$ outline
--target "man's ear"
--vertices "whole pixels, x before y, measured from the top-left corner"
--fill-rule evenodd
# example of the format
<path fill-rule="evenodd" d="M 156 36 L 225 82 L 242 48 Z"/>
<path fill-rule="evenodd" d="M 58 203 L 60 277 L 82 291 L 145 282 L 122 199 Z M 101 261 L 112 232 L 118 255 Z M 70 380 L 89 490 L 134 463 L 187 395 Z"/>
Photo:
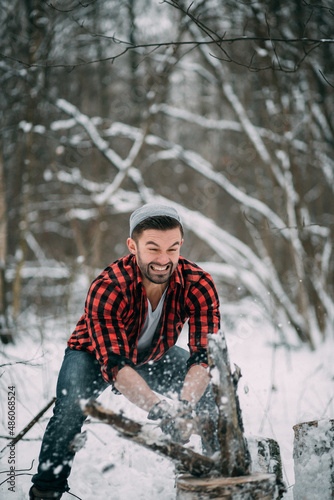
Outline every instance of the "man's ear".
<path fill-rule="evenodd" d="M 131 239 L 133 238 L 128 238 L 127 241 L 127 245 L 130 252 L 131 253 L 135 255 L 136 255 L 137 251 L 137 246 L 135 240 Z"/>

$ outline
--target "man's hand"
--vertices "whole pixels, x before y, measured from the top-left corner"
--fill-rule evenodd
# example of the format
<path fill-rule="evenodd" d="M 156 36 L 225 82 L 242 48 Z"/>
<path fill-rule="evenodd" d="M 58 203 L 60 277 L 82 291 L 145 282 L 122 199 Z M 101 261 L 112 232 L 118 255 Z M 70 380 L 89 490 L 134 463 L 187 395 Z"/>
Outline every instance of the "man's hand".
<path fill-rule="evenodd" d="M 172 441 L 179 442 L 184 444 L 189 441 L 190 436 L 193 431 L 193 426 L 191 422 L 192 416 L 192 406 L 188 401 L 184 400 L 179 401 L 176 409 L 164 400 L 160 401 L 152 407 L 148 415 L 148 419 L 153 420 L 161 420 L 159 426 L 164 434 L 171 436 Z"/>

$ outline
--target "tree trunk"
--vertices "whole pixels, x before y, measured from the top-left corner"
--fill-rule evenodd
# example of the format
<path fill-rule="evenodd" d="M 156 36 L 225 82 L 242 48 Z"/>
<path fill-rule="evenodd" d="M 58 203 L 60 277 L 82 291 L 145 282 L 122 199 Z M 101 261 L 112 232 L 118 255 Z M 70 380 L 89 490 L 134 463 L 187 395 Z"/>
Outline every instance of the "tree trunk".
<path fill-rule="evenodd" d="M 293 427 L 295 435 L 294 440 L 294 449 L 293 453 L 294 459 L 295 481 L 293 492 L 294 500 L 330 500 L 334 498 L 334 420 L 323 420 L 321 421 L 312 421 L 298 424 Z"/>
<path fill-rule="evenodd" d="M 0 145 L 0 339 L 3 343 L 7 343 L 13 340 L 12 336 L 12 332 L 9 327 L 8 314 L 8 307 L 6 295 L 7 288 L 5 271 L 6 273 L 7 249 L 7 218 L 6 195 L 3 160 L 1 144 Z"/>

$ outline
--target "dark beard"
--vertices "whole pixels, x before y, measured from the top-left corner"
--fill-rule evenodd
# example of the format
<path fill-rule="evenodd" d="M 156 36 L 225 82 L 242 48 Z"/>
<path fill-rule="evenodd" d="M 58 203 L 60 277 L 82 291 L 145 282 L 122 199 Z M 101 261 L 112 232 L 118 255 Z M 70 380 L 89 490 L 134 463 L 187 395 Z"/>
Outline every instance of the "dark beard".
<path fill-rule="evenodd" d="M 150 266 L 154 265 L 154 263 L 151 263 L 143 267 L 139 261 L 138 264 L 142 274 L 150 281 L 155 284 L 162 284 L 168 282 L 174 270 L 173 267 L 172 263 L 169 264 L 169 267 L 166 272 L 161 272 L 161 275 L 152 272 Z"/>

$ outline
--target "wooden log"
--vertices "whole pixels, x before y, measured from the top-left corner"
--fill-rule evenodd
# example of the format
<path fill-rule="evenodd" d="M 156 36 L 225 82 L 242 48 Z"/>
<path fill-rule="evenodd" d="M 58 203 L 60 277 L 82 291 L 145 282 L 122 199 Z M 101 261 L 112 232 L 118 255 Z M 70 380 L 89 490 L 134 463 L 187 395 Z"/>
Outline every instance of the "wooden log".
<path fill-rule="evenodd" d="M 239 403 L 236 391 L 238 379 L 242 376 L 238 371 L 232 376 L 225 338 L 222 332 L 217 333 L 219 334 L 209 336 L 208 343 L 208 355 L 212 385 L 218 409 L 218 438 L 220 443 L 221 457 L 220 471 L 222 476 L 229 477 L 244 476 L 250 473 L 250 457 L 246 441 L 243 434 L 244 431 Z"/>
<path fill-rule="evenodd" d="M 123 437 L 176 461 L 182 464 L 183 468 L 195 476 L 199 476 L 207 474 L 217 466 L 216 462 L 212 459 L 195 452 L 191 449 L 187 448 L 180 444 L 172 441 L 165 437 L 159 438 L 139 423 L 122 415 L 117 414 L 108 409 L 103 408 L 97 401 L 91 401 L 82 408 L 84 413 L 100 420 L 105 423 L 110 425 L 118 431 Z"/>
<path fill-rule="evenodd" d="M 197 478 L 187 475 L 180 476 L 177 480 L 177 500 L 209 500 L 213 499 L 218 500 L 273 500 L 275 488 L 276 479 L 275 475 L 271 474 L 256 473 L 252 475 L 229 478 L 223 477 Z"/>
<path fill-rule="evenodd" d="M 293 454 L 294 460 L 295 482 L 293 490 L 294 500 L 332 500 L 334 497 L 334 420 L 323 420 L 300 423 L 294 426 L 294 445 Z"/>

